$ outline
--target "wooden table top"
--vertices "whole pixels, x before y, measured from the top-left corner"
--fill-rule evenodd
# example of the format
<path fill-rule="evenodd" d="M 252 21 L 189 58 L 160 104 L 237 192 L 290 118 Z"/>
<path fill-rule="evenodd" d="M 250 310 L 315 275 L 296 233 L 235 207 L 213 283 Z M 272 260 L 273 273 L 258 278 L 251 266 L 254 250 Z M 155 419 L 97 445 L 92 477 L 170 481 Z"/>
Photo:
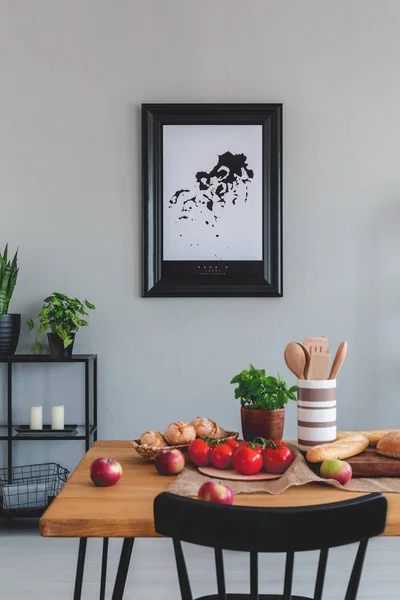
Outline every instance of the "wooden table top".
<path fill-rule="evenodd" d="M 147 462 L 134 451 L 130 441 L 99 441 L 94 444 L 73 473 L 59 495 L 47 509 L 40 521 L 40 531 L 43 536 L 56 537 L 158 537 L 154 530 L 153 513 L 153 501 L 156 495 L 166 490 L 173 480 L 173 476 L 160 476 L 153 465 Z M 248 494 L 239 494 L 235 496 L 235 504 L 264 507 L 275 507 L 322 504 L 358 497 L 363 494 L 346 492 L 330 487 L 323 487 L 317 484 L 308 484 L 303 486 L 290 488 L 280 495 L 272 495 L 264 493 Z M 104 488 L 96 487 L 91 481 L 89 475 L 90 464 L 96 457 L 112 456 L 121 463 L 123 470 L 122 478 L 115 486 Z M 388 501 L 388 515 L 385 536 L 400 536 L 400 494 L 386 493 Z"/>

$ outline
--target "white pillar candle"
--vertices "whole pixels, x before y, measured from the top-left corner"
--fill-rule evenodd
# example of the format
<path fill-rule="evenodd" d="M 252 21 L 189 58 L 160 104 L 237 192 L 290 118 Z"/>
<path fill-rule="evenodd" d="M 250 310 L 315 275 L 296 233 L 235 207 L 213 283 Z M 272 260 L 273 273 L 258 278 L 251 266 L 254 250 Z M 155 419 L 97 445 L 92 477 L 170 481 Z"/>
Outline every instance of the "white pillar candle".
<path fill-rule="evenodd" d="M 43 427 L 42 406 L 34 406 L 30 407 L 30 429 L 39 430 L 43 429 Z"/>
<path fill-rule="evenodd" d="M 59 430 L 60 430 L 64 429 L 64 406 L 62 405 L 57 405 L 52 407 L 52 429 Z"/>

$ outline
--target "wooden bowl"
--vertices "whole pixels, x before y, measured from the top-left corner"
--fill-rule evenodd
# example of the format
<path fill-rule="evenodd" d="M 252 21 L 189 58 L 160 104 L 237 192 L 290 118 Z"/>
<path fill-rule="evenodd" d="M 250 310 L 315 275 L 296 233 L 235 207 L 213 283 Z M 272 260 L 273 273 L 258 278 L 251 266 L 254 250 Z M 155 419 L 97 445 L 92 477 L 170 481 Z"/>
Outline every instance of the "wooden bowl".
<path fill-rule="evenodd" d="M 145 444 L 141 444 L 139 440 L 133 440 L 132 443 L 133 447 L 140 456 L 152 462 L 153 462 L 157 453 L 162 449 L 179 449 L 184 453 L 188 451 L 189 444 L 179 445 L 169 445 L 162 448 L 149 446 Z M 220 438 L 224 441 L 228 439 L 237 439 L 240 433 L 236 432 L 232 432 L 226 431 L 227 435 L 223 438 Z"/>

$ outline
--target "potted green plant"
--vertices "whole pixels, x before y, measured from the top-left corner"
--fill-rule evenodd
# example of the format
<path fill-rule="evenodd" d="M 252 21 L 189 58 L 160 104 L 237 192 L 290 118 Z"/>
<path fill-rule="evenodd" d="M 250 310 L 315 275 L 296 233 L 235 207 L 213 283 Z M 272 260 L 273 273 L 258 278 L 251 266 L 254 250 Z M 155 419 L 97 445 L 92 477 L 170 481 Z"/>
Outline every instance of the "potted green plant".
<path fill-rule="evenodd" d="M 285 381 L 277 373 L 277 377 L 267 376 L 264 369 L 256 369 L 250 364 L 248 369 L 242 371 L 231 380 L 231 384 L 237 384 L 234 397 L 241 400 L 241 416 L 243 436 L 244 440 L 252 440 L 257 437 L 275 440 L 281 440 L 283 436 L 285 407 L 289 400 L 296 400 L 297 385 L 288 388 Z"/>
<path fill-rule="evenodd" d="M 3 254 L 0 253 L 0 356 L 8 356 L 14 354 L 18 343 L 20 333 L 21 321 L 21 314 L 8 314 L 9 305 L 16 283 L 19 271 L 17 262 L 18 258 L 18 249 L 16 252 L 12 261 L 8 260 L 8 245 L 7 243 Z"/>
<path fill-rule="evenodd" d="M 51 332 L 47 334 L 50 348 L 50 353 L 53 358 L 71 358 L 76 331 L 81 327 L 89 325 L 83 317 L 88 316 L 87 309 L 93 310 L 96 307 L 86 299 L 82 302 L 76 298 L 72 298 L 60 293 L 54 293 L 45 299 L 39 315 L 40 324 L 37 335 L 44 333 L 50 329 Z M 41 344 L 36 337 L 34 347 L 36 354 L 40 354 L 41 350 Z M 32 319 L 26 322 L 31 331 L 34 327 L 34 323 Z"/>

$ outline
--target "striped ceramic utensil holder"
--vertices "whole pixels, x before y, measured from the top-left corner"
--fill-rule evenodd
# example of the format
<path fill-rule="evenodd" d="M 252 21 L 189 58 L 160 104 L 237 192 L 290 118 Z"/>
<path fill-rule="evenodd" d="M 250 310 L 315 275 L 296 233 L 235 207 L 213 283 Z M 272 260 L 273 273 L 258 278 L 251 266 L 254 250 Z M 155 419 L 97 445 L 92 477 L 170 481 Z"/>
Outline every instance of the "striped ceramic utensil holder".
<path fill-rule="evenodd" d="M 298 388 L 298 444 L 300 451 L 307 452 L 310 447 L 320 444 L 332 442 L 336 440 L 336 380 L 298 380 L 297 384 Z"/>

